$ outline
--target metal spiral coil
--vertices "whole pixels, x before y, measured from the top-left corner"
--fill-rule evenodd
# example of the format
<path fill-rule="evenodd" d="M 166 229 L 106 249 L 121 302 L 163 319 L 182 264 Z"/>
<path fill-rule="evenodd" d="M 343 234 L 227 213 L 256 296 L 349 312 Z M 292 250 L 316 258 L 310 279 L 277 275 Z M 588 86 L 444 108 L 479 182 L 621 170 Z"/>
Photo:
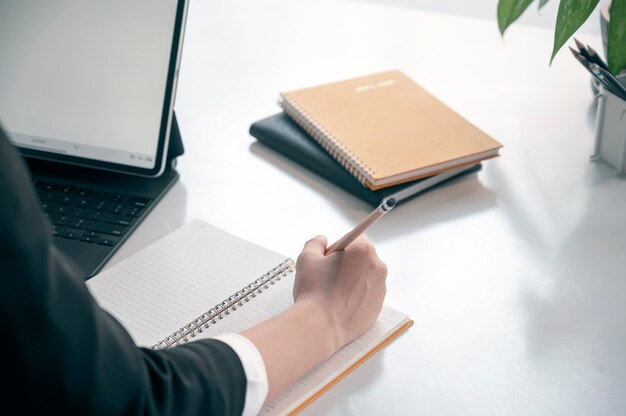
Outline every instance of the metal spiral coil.
<path fill-rule="evenodd" d="M 365 184 L 367 178 L 375 175 L 374 171 L 346 147 L 343 143 L 338 140 L 309 114 L 290 97 L 282 97 L 279 103 L 285 112 L 301 127 L 314 138 L 317 142 L 355 177 L 362 183 Z"/>
<path fill-rule="evenodd" d="M 216 305 L 200 316 L 154 345 L 153 344 L 152 349 L 159 350 L 168 348 L 185 343 L 211 325 L 215 324 L 231 312 L 242 306 L 264 290 L 267 289 L 277 281 L 291 273 L 295 270 L 295 263 L 292 259 L 288 259 L 283 262 L 235 293 Z"/>

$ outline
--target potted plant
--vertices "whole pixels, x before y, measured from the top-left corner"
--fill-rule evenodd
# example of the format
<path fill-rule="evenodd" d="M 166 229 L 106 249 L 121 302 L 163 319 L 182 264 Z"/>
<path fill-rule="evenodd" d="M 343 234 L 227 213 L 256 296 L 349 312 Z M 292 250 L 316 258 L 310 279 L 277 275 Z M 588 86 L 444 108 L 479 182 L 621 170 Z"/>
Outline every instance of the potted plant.
<path fill-rule="evenodd" d="M 553 48 L 550 63 L 565 43 L 580 27 L 589 17 L 601 0 L 560 0 L 555 29 Z M 626 0 L 610 0 L 609 9 L 610 22 L 606 39 L 606 57 L 609 68 L 613 74 L 617 74 L 626 69 Z M 502 35 L 510 25 L 520 17 L 525 10 L 529 7 L 533 0 L 499 0 L 497 14 L 499 28 Z M 550 0 L 538 0 L 538 9 L 542 8 Z"/>

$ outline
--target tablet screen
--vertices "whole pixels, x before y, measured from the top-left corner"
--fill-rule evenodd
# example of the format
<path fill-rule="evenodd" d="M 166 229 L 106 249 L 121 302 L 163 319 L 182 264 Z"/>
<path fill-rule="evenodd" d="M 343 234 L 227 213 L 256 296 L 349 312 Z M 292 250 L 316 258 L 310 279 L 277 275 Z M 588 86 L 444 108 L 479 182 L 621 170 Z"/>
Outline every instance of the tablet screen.
<path fill-rule="evenodd" d="M 138 173 L 158 173 L 173 102 L 174 75 L 176 70 L 182 8 L 177 0 L 58 0 L 52 1 L 20 0 L 0 2 L 0 120 L 16 145 L 33 155 Z"/>

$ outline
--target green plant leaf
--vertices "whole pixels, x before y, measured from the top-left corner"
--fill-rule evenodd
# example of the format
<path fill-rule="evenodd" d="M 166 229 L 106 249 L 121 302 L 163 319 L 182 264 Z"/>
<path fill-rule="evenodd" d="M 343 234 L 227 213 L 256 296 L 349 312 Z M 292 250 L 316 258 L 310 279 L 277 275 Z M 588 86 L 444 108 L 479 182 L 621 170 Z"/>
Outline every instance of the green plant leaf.
<path fill-rule="evenodd" d="M 588 18 L 598 4 L 600 0 L 561 0 L 559 6 L 555 30 L 554 42 L 552 54 L 550 61 L 550 65 L 559 50 L 564 44 L 579 28 Z"/>
<path fill-rule="evenodd" d="M 509 26 L 520 17 L 522 13 L 526 10 L 533 0 L 500 0 L 498 4 L 497 14 L 499 29 L 502 35 Z"/>
<path fill-rule="evenodd" d="M 539 9 L 540 9 L 544 7 L 548 2 L 550 0 L 539 0 L 538 10 Z"/>
<path fill-rule="evenodd" d="M 612 73 L 617 75 L 621 71 L 626 69 L 626 0 L 612 0 L 609 16 L 608 36 L 607 45 L 607 62 Z"/>

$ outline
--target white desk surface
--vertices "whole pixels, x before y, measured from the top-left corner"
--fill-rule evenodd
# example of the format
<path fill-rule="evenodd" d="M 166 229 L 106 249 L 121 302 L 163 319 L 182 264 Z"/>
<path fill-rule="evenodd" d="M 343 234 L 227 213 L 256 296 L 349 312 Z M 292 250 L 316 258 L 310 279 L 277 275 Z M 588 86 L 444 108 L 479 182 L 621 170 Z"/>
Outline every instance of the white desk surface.
<path fill-rule="evenodd" d="M 278 112 L 275 102 L 279 92 L 398 67 L 504 145 L 500 158 L 486 162 L 481 172 L 411 201 L 380 221 L 368 233 L 389 268 L 387 304 L 410 314 L 416 325 L 307 408 L 303 414 L 510 415 L 626 415 L 626 180 L 616 177 L 610 167 L 588 161 L 593 147 L 594 109 L 588 74 L 564 49 L 548 67 L 553 31 L 514 24 L 503 41 L 494 21 L 423 12 L 409 8 L 345 0 L 193 0 L 190 7 L 176 107 L 187 152 L 179 161 L 180 181 L 114 258 L 111 265 L 196 216 L 225 230 L 288 255 L 297 256 L 304 241 L 318 234 L 337 239 L 367 214 L 369 206 L 255 142 L 248 132 L 251 122 Z M 584 34 L 583 40 L 600 50 L 600 37 Z"/>

